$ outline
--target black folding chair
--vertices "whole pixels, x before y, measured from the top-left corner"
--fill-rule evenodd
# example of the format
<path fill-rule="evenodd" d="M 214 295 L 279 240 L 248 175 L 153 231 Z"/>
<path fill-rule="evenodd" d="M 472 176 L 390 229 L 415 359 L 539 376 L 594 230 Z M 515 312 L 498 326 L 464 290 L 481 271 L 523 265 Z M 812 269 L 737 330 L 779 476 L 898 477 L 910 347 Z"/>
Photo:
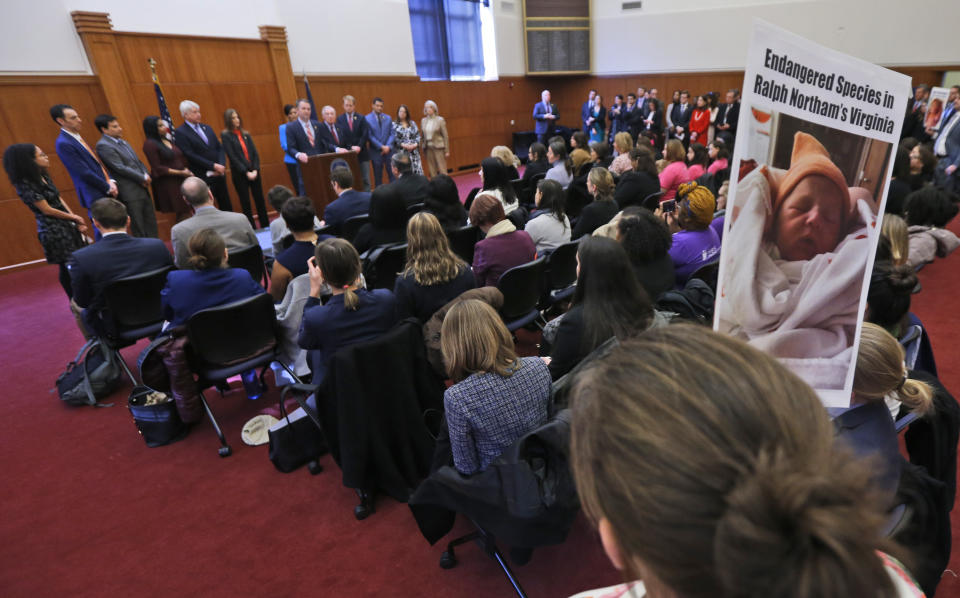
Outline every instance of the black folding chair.
<path fill-rule="evenodd" d="M 363 225 L 369 222 L 369 214 L 364 214 L 362 215 L 354 216 L 349 218 L 344 221 L 340 228 L 340 237 L 349 241 L 352 243 L 358 232 Z"/>
<path fill-rule="evenodd" d="M 139 383 L 127 366 L 120 353 L 120 349 L 134 344 L 141 339 L 153 337 L 159 334 L 164 320 L 161 303 L 161 291 L 166 284 L 167 274 L 174 268 L 166 267 L 140 274 L 116 280 L 105 287 L 106 313 L 111 320 L 107 324 L 108 331 L 105 340 L 108 347 L 113 351 L 126 374 L 136 386 Z"/>
<path fill-rule="evenodd" d="M 480 230 L 475 226 L 467 226 L 459 228 L 447 230 L 446 232 L 452 251 L 468 264 L 472 264 L 475 246 L 480 237 Z"/>
<path fill-rule="evenodd" d="M 425 208 L 423 203 L 419 203 L 408 206 L 406 210 L 407 220 L 409 220 L 412 216 L 421 211 Z"/>
<path fill-rule="evenodd" d="M 700 279 L 705 283 L 716 293 L 718 284 L 719 262 L 719 258 L 702 265 L 690 275 L 689 279 Z"/>
<path fill-rule="evenodd" d="M 479 193 L 482 189 L 479 187 L 475 187 L 469 191 L 467 196 L 464 202 L 465 209 L 469 212 L 471 205 L 475 198 Z"/>
<path fill-rule="evenodd" d="M 544 295 L 540 305 L 545 309 L 569 299 L 574 294 L 576 279 L 576 257 L 579 244 L 579 240 L 573 240 L 558 246 L 547 258 L 546 285 Z"/>
<path fill-rule="evenodd" d="M 392 290 L 398 274 L 405 268 L 407 244 L 392 244 L 384 246 L 375 247 L 364 253 L 364 276 L 369 289 L 385 288 Z"/>
<path fill-rule="evenodd" d="M 189 341 L 188 356 L 192 371 L 198 376 L 198 390 L 203 407 L 220 441 L 220 457 L 228 457 L 232 451 L 205 398 L 203 390 L 223 380 L 250 370 L 260 368 L 260 383 L 264 385 L 263 376 L 268 366 L 275 361 L 279 362 L 291 377 L 299 383 L 299 379 L 281 358 L 276 313 L 270 294 L 262 293 L 250 298 L 196 312 L 187 322 L 187 332 Z"/>
<path fill-rule="evenodd" d="M 526 182 L 521 178 L 510 180 L 510 182 L 513 188 L 514 192 L 518 198 L 522 196 L 527 187 Z"/>
<path fill-rule="evenodd" d="M 664 194 L 662 190 L 649 195 L 645 197 L 641 203 L 641 206 L 651 211 L 655 211 L 659 206 L 660 200 Z"/>
<path fill-rule="evenodd" d="M 259 244 L 254 244 L 228 253 L 228 263 L 230 267 L 238 268 L 242 268 L 248 271 L 253 279 L 266 288 L 268 283 L 267 279 L 263 253 L 262 249 Z M 291 236 L 291 245 L 292 243 L 292 234 Z"/>
<path fill-rule="evenodd" d="M 541 257 L 531 262 L 510 268 L 498 279 L 497 288 L 503 293 L 504 303 L 500 311 L 502 319 L 511 332 L 535 322 L 541 317 L 537 307 L 543 287 L 547 262 L 547 257 Z"/>
<path fill-rule="evenodd" d="M 575 180 L 566 188 L 565 207 L 565 211 L 572 224 L 579 216 L 583 208 L 593 200 L 586 188 L 586 182 Z"/>

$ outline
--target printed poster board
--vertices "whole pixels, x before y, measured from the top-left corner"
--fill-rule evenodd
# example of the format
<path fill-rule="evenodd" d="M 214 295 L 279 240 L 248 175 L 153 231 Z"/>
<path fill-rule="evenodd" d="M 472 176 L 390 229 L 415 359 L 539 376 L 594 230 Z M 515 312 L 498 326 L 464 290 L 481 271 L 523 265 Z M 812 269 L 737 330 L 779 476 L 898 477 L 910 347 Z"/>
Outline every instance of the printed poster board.
<path fill-rule="evenodd" d="M 945 110 L 949 95 L 949 88 L 939 87 L 933 87 L 928 98 L 926 110 L 924 118 L 924 125 L 926 129 L 935 132 L 939 130 L 944 110 Z"/>
<path fill-rule="evenodd" d="M 747 62 L 725 220 L 714 329 L 735 336 L 774 356 L 816 390 L 827 407 L 849 406 L 859 336 L 888 183 L 911 82 L 910 78 L 819 45 L 760 20 L 755 20 Z"/>

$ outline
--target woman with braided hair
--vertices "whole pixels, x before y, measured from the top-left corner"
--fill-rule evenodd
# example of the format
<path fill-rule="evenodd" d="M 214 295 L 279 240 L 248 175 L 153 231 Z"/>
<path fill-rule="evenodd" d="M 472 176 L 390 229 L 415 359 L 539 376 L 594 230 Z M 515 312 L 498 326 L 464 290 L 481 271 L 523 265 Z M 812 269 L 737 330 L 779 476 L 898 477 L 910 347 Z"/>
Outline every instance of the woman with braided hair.
<path fill-rule="evenodd" d="M 721 245 L 720 238 L 710 225 L 716 208 L 716 202 L 713 193 L 706 187 L 693 182 L 681 184 L 677 192 L 675 211 L 663 214 L 673 233 L 673 242 L 669 253 L 675 265 L 675 288 L 682 288 L 692 273 L 705 264 L 717 259 Z"/>

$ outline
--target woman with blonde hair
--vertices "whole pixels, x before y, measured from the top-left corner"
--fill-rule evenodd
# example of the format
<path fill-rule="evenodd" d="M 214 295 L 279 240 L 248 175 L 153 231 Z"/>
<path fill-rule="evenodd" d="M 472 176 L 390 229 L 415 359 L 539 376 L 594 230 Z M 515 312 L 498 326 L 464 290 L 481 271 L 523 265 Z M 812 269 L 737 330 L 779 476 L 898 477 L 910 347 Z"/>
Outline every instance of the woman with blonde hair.
<path fill-rule="evenodd" d="M 780 598 L 864 596 L 890 598 L 923 595 L 914 580 L 891 555 L 898 548 L 884 536 L 885 504 L 869 482 L 870 473 L 846 451 L 836 449 L 834 428 L 814 391 L 772 357 L 737 340 L 694 325 L 682 324 L 653 329 L 621 344 L 606 357 L 580 373 L 572 394 L 571 463 L 580 501 L 590 520 L 598 527 L 602 544 L 613 565 L 628 579 L 643 579 L 593 596 L 647 595 L 658 598 L 755 597 Z"/>
<path fill-rule="evenodd" d="M 421 121 L 421 145 L 426 163 L 430 167 L 431 176 L 447 173 L 446 160 L 450 155 L 450 141 L 444 118 L 439 116 L 437 104 L 432 100 L 427 100 L 424 105 L 423 113 L 425 115 Z"/>
<path fill-rule="evenodd" d="M 592 234 L 594 230 L 610 221 L 619 211 L 618 205 L 614 199 L 615 184 L 611 173 L 603 167 L 594 167 L 588 174 L 586 184 L 588 193 L 593 197 L 593 201 L 585 206 L 581 211 L 571 235 L 571 239 L 577 239 L 583 236 Z"/>
<path fill-rule="evenodd" d="M 906 221 L 898 215 L 886 213 L 883 217 L 880 240 L 877 249 L 877 260 L 889 260 L 894 265 L 898 266 L 909 263 L 909 233 Z"/>
<path fill-rule="evenodd" d="M 499 145 L 492 148 L 490 156 L 499 159 L 506 169 L 510 180 L 515 180 L 521 178 L 518 169 L 521 163 L 519 159 L 507 146 Z"/>
<path fill-rule="evenodd" d="M 546 422 L 551 383 L 550 374 L 546 364 L 538 357 L 517 357 L 511 335 L 494 309 L 482 301 L 472 299 L 456 303 L 445 316 L 441 330 L 441 351 L 448 374 L 456 383 L 445 391 L 444 404 L 454 465 L 461 474 L 469 475 L 482 471 L 508 447 L 522 436 Z"/>
<path fill-rule="evenodd" d="M 627 131 L 617 133 L 614 137 L 614 148 L 618 154 L 613 160 L 609 169 L 613 174 L 618 176 L 632 170 L 633 166 L 631 161 L 630 152 L 634 146 L 633 139 Z"/>
<path fill-rule="evenodd" d="M 397 300 L 400 319 L 415 317 L 424 323 L 439 309 L 464 292 L 475 287 L 475 280 L 470 267 L 451 250 L 447 237 L 436 216 L 428 212 L 418 212 L 411 217 L 407 225 L 406 267 L 396 280 L 394 291 Z"/>
<path fill-rule="evenodd" d="M 664 154 L 665 167 L 660 171 L 659 176 L 661 189 L 664 193 L 661 199 L 663 201 L 675 198 L 677 191 L 681 184 L 687 183 L 693 180 L 689 177 L 687 167 L 685 163 L 686 153 L 682 143 L 676 139 L 672 139 L 666 142 Z"/>

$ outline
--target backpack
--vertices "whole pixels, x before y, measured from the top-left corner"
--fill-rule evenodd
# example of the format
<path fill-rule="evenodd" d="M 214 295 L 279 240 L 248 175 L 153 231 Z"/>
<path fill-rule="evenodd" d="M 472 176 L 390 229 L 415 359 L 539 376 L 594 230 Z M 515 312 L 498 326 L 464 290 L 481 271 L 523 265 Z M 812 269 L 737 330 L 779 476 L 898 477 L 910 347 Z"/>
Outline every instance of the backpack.
<path fill-rule="evenodd" d="M 687 281 L 683 289 L 668 291 L 662 294 L 657 302 L 656 308 L 660 311 L 674 312 L 681 318 L 695 321 L 708 326 L 712 324 L 714 312 L 715 294 L 712 288 L 701 279 L 694 278 Z"/>
<path fill-rule="evenodd" d="M 56 387 L 61 400 L 71 406 L 112 406 L 112 404 L 98 405 L 97 401 L 109 395 L 118 386 L 123 374 L 123 370 L 114 353 L 99 338 L 92 338 L 85 343 L 74 360 L 69 363 L 63 373 L 57 378 Z"/>

